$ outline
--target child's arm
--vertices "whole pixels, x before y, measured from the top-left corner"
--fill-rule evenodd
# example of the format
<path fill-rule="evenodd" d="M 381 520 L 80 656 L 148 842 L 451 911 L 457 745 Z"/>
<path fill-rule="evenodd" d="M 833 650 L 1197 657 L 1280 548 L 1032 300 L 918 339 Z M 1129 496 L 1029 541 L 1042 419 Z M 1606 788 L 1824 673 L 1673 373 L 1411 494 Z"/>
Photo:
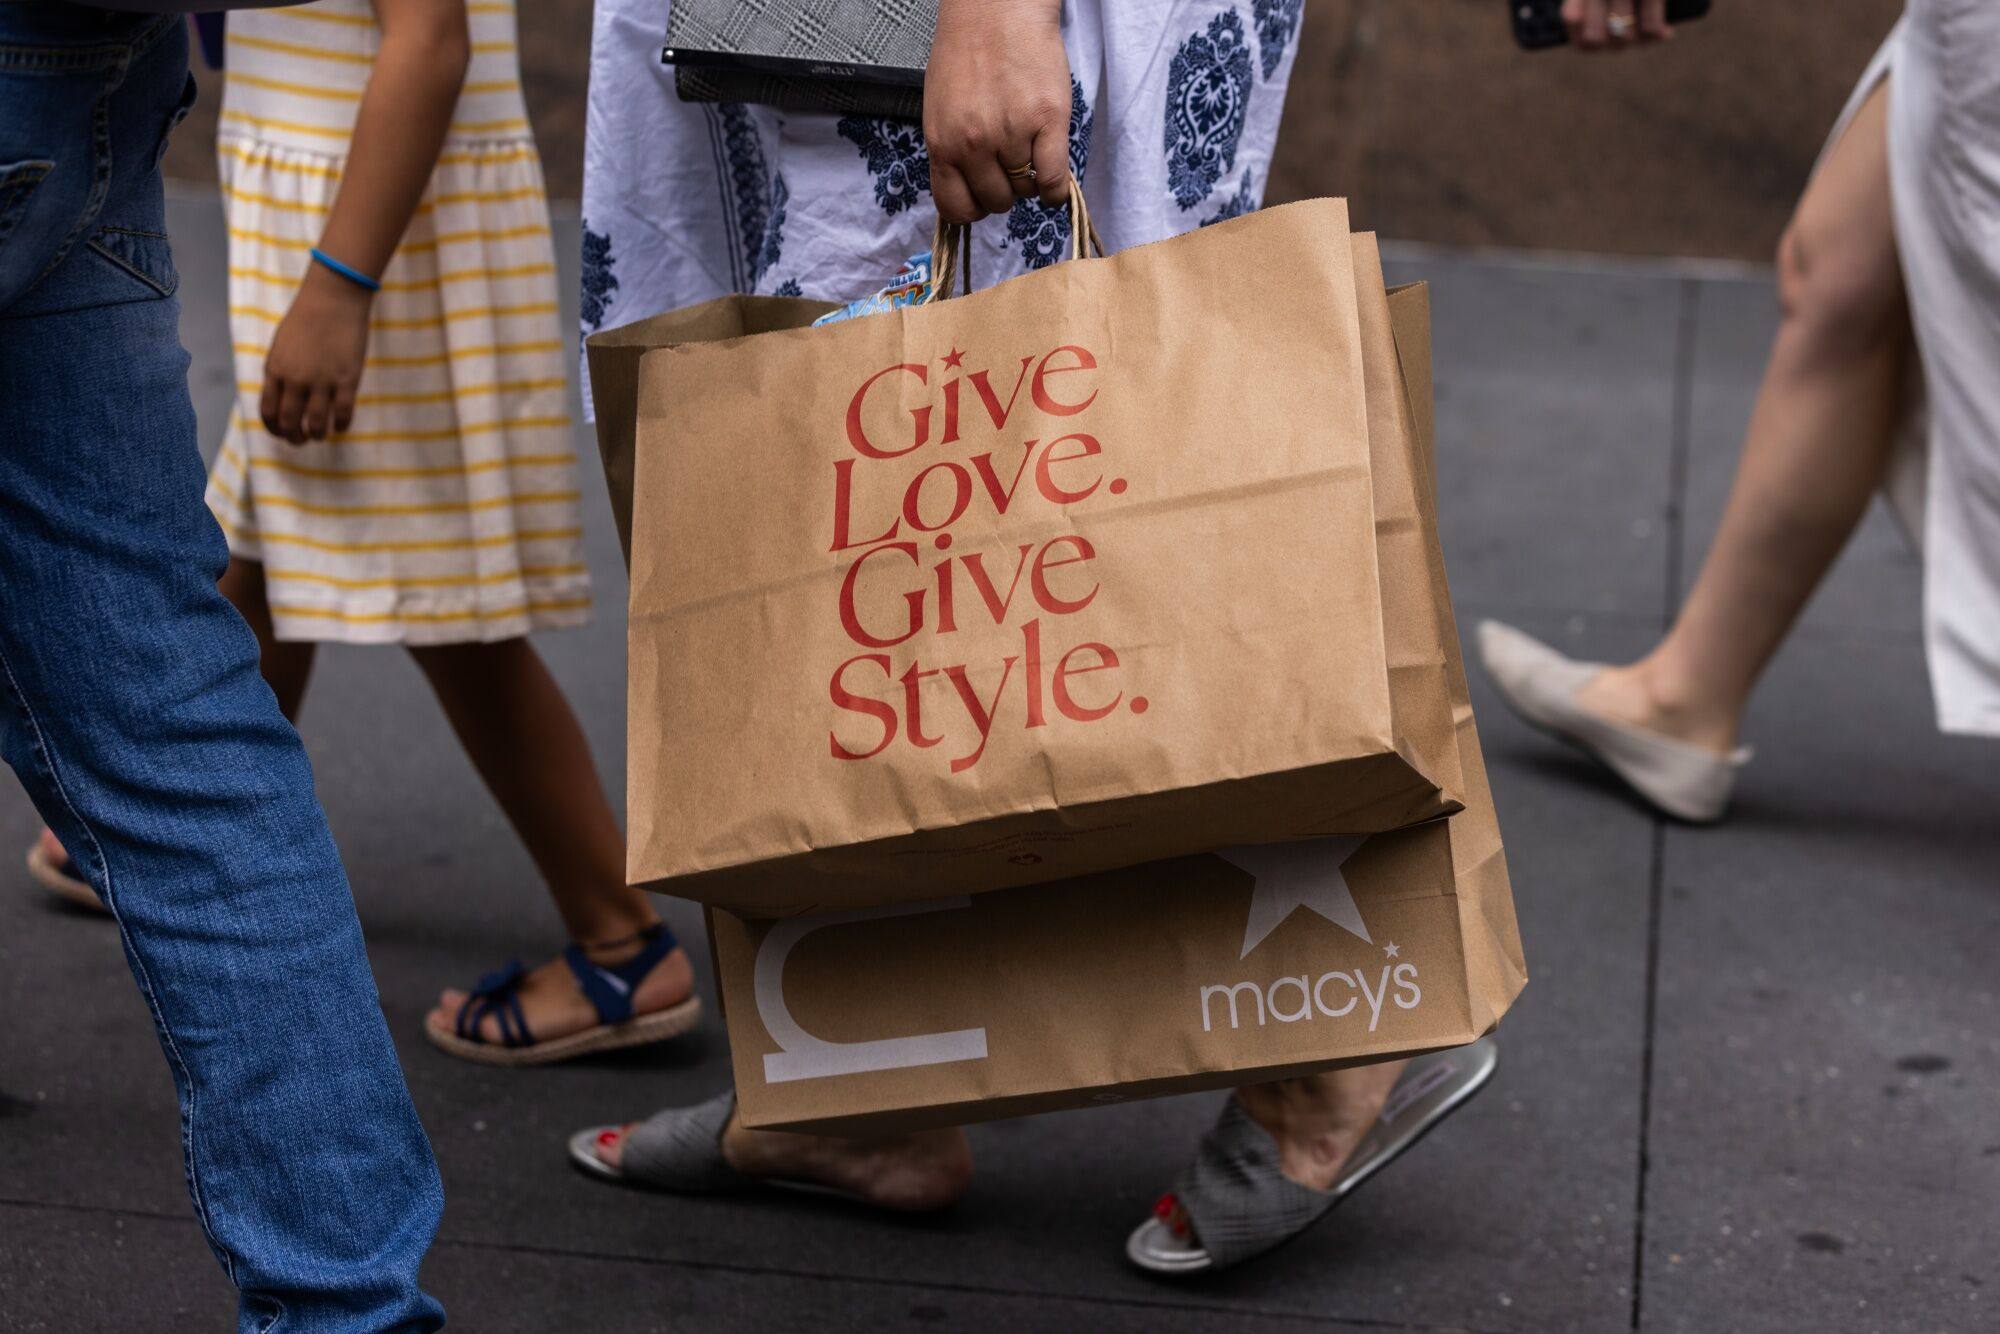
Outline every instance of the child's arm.
<path fill-rule="evenodd" d="M 373 0 L 383 35 L 359 111 L 344 174 L 318 248 L 333 258 L 374 278 L 381 274 L 404 233 L 433 172 L 463 83 L 470 53 L 464 0 Z M 296 445 L 345 431 L 350 423 L 363 367 L 373 292 L 314 261 L 274 337 L 266 362 L 260 409 L 265 428 Z"/>

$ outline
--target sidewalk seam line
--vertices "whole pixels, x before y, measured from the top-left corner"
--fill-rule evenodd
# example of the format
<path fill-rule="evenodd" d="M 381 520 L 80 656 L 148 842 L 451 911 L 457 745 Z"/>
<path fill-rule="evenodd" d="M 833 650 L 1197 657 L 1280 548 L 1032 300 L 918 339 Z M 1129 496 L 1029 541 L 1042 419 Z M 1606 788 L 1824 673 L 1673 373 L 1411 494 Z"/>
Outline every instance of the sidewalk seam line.
<path fill-rule="evenodd" d="M 1647 941 L 1642 1017 L 1643 1031 L 1629 1328 L 1636 1332 L 1642 1328 L 1652 1101 L 1665 870 L 1666 819 L 1655 812 L 1652 821 L 1648 878 Z M 1686 497 L 1690 467 L 1695 342 L 1699 321 L 1701 279 L 1689 277 L 1681 279 L 1676 336 L 1669 461 L 1662 633 L 1670 631 L 1680 604 L 1685 565 Z"/>

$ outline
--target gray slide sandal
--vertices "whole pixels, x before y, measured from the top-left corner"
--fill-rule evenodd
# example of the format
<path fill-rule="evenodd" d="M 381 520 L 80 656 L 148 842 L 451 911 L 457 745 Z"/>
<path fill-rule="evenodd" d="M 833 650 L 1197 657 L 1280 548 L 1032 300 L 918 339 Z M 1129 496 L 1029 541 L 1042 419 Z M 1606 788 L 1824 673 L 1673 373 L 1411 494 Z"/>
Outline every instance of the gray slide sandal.
<path fill-rule="evenodd" d="M 569 1138 L 569 1156 L 577 1167 L 598 1178 L 674 1193 L 711 1193 L 776 1188 L 829 1196 L 860 1204 L 872 1203 L 851 1193 L 815 1183 L 751 1176 L 735 1169 L 723 1154 L 720 1141 L 736 1105 L 732 1089 L 694 1106 L 664 1109 L 636 1126 L 627 1136 L 619 1167 L 601 1158 L 595 1150 L 605 1132 L 617 1133 L 618 1126 L 595 1126 L 578 1132 Z"/>
<path fill-rule="evenodd" d="M 1459 1048 L 1414 1058 L 1399 1078 L 1377 1122 L 1352 1153 L 1330 1191 L 1318 1191 L 1296 1183 L 1282 1174 L 1277 1145 L 1232 1096 L 1172 1192 L 1192 1222 L 1192 1235 L 1181 1235 L 1157 1215 L 1139 1226 L 1127 1240 L 1127 1256 L 1137 1267 L 1162 1276 L 1183 1277 L 1232 1267 L 1302 1235 L 1358 1187 L 1469 1100 L 1490 1080 L 1497 1063 L 1497 1046 L 1490 1037 Z"/>

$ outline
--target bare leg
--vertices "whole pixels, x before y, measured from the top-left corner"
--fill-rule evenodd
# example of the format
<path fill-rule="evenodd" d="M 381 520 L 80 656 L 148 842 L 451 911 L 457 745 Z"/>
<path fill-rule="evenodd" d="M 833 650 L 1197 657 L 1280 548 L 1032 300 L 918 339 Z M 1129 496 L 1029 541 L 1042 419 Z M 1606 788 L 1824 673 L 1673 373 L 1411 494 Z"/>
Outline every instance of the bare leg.
<path fill-rule="evenodd" d="M 1407 1062 L 1397 1060 L 1239 1088 L 1234 1095 L 1247 1114 L 1270 1134 L 1280 1150 L 1280 1167 L 1286 1177 L 1307 1188 L 1324 1191 L 1332 1187 L 1346 1161 L 1377 1120 L 1388 1097 Z M 1173 1229 L 1192 1225 L 1177 1201 L 1171 1214 L 1162 1220 Z"/>
<path fill-rule="evenodd" d="M 511 822 L 546 881 L 569 933 L 596 962 L 612 966 L 644 948 L 636 934 L 660 919 L 648 897 L 624 882 L 624 840 L 602 787 L 579 722 L 561 690 L 526 639 L 413 648 L 412 655 L 430 683 L 469 758 Z M 538 1040 L 563 1036 L 597 1023 L 596 1014 L 558 958 L 529 973 L 519 997 L 532 1033 Z M 676 950 L 648 974 L 634 995 L 635 1009 L 642 1014 L 677 1004 L 691 992 L 694 975 L 684 951 Z M 465 996 L 456 989 L 444 992 L 431 1020 L 449 1029 Z M 489 1020 L 484 1037 L 498 1038 L 497 1025 Z"/>
<path fill-rule="evenodd" d="M 856 1139 L 745 1129 L 733 1117 L 723 1133 L 721 1148 L 729 1165 L 750 1176 L 808 1181 L 831 1186 L 888 1208 L 918 1213 L 943 1208 L 958 1199 L 970 1183 L 972 1168 L 970 1148 L 963 1130 L 957 1128 L 873 1139 Z M 612 1166 L 618 1166 L 631 1125 L 601 1134 L 594 1148 L 599 1157 Z"/>
<path fill-rule="evenodd" d="M 276 695 L 283 714 L 296 725 L 314 661 L 316 645 L 310 641 L 282 641 L 275 639 L 263 563 L 232 557 L 218 587 L 254 630 L 260 650 L 260 671 Z"/>
<path fill-rule="evenodd" d="M 1885 472 L 1893 442 L 1894 418 L 1912 339 L 1893 232 L 1886 150 L 1886 84 L 1877 88 L 1810 183 L 1781 244 L 1777 265 L 1783 316 L 1746 436 L 1741 462 L 1718 534 L 1674 627 L 1654 650 L 1635 664 L 1608 669 L 1579 691 L 1578 702 L 1601 713 L 1721 752 L 1732 750 L 1750 693 L 1796 617 L 1856 527 Z"/>

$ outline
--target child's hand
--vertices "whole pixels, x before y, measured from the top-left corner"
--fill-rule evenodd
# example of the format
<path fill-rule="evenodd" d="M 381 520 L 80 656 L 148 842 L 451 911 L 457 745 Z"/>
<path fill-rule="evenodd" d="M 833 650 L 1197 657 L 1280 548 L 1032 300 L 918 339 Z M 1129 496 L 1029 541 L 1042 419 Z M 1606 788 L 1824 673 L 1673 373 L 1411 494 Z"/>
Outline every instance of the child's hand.
<path fill-rule="evenodd" d="M 296 446 L 345 432 L 352 420 L 358 386 L 363 370 L 373 293 L 314 264 L 275 334 L 266 360 L 260 410 L 265 429 Z"/>

